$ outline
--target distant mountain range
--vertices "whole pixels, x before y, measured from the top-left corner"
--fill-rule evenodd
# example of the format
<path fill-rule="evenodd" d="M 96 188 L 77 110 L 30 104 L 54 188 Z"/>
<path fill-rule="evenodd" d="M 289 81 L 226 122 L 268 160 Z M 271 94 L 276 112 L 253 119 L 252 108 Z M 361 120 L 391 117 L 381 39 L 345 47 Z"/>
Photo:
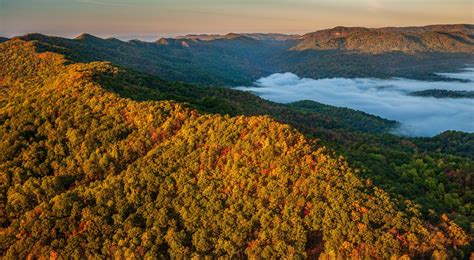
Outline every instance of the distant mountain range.
<path fill-rule="evenodd" d="M 432 25 L 416 27 L 417 26 L 405 27 L 384 27 L 380 28 L 348 27 L 340 26 L 330 29 L 326 29 L 308 33 L 304 35 L 272 33 L 230 33 L 225 35 L 213 34 L 190 34 L 176 37 L 173 39 L 209 41 L 226 39 L 231 40 L 240 37 L 246 37 L 257 40 L 296 40 L 298 44 L 297 48 L 306 48 L 312 43 L 317 45 L 323 43 L 332 44 L 327 41 L 338 39 L 340 40 L 352 35 L 356 38 L 367 37 L 366 34 L 370 36 L 376 36 L 380 39 L 387 38 L 384 43 L 390 42 L 394 35 L 405 35 L 408 41 L 416 41 L 415 37 L 421 37 L 419 40 L 425 41 L 425 50 L 440 48 L 428 40 L 430 40 L 429 36 L 433 37 L 452 36 L 459 36 L 460 38 L 453 37 L 453 41 L 458 41 L 462 38 L 466 40 L 472 43 L 472 37 L 474 34 L 474 25 L 466 24 L 455 24 L 453 25 Z M 407 51 L 413 51 L 416 49 L 410 48 L 406 48 Z M 388 48 L 383 51 L 389 51 L 394 50 Z M 453 48 L 453 51 L 459 51 L 461 50 Z M 417 50 L 421 50 L 420 45 Z M 340 48 L 345 46 L 337 46 Z"/>
<path fill-rule="evenodd" d="M 474 25 L 466 24 L 456 24 L 454 25 L 433 25 L 418 27 L 388 27 L 376 28 L 354 27 L 346 27 L 340 26 L 330 29 L 321 30 L 303 35 L 293 35 L 269 33 L 231 33 L 224 35 L 192 34 L 175 37 L 174 40 L 212 41 L 217 40 L 233 40 L 242 37 L 258 40 L 275 41 L 295 41 L 295 46 L 290 49 L 298 51 L 313 49 L 320 50 L 332 50 L 355 51 L 373 53 L 380 53 L 398 51 L 407 53 L 424 52 L 474 52 Z M 160 43 L 167 43 L 170 39 L 163 38 L 158 41 Z"/>
<path fill-rule="evenodd" d="M 256 40 L 274 40 L 279 41 L 292 40 L 296 40 L 300 38 L 300 35 L 293 34 L 287 35 L 289 34 L 271 33 L 244 33 L 240 34 L 234 33 L 230 33 L 225 35 L 214 34 L 208 35 L 210 34 L 191 34 L 180 36 L 175 37 L 175 39 L 196 40 L 207 41 L 225 39 L 229 40 L 230 39 L 234 39 L 240 37 L 245 37 L 250 38 Z"/>
<path fill-rule="evenodd" d="M 33 41 L 45 51 L 54 51 L 66 55 L 69 59 L 82 62 L 99 61 L 110 61 L 118 65 L 143 71 L 166 79 L 208 85 L 226 85 L 235 86 L 252 84 L 256 79 L 273 73 L 290 71 L 304 77 L 318 78 L 335 77 L 376 77 L 381 78 L 404 77 L 428 80 L 442 78 L 433 72 L 451 71 L 473 61 L 474 57 L 474 25 L 433 25 L 422 27 L 389 27 L 374 29 L 359 27 L 337 27 L 303 35 L 265 34 L 232 33 L 224 35 L 188 35 L 171 38 L 161 38 L 154 42 L 147 42 L 138 40 L 124 41 L 114 38 L 103 39 L 89 34 L 83 34 L 73 39 L 33 34 L 16 37 L 28 41 Z"/>

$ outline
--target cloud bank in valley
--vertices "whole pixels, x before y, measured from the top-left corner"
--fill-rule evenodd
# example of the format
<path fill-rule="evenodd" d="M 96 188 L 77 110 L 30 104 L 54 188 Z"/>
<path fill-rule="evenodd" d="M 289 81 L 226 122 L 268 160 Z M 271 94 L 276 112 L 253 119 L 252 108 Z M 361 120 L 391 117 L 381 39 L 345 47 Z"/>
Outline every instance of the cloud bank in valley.
<path fill-rule="evenodd" d="M 474 68 L 466 68 L 460 72 L 454 73 L 437 73 L 438 75 L 450 78 L 458 79 L 467 80 L 474 82 Z"/>
<path fill-rule="evenodd" d="M 461 98 L 457 99 L 409 96 L 410 92 L 432 89 L 459 90 L 474 91 L 474 82 L 454 82 L 444 81 L 430 82 L 398 78 L 386 80 L 382 79 L 364 78 L 351 79 L 343 78 L 312 79 L 299 77 L 292 73 L 277 73 L 258 80 L 253 87 L 240 87 L 239 89 L 253 92 L 265 99 L 282 103 L 289 103 L 304 100 L 311 100 L 326 104 L 342 107 L 347 107 L 401 122 L 401 127 L 393 131 L 397 134 L 413 136 L 432 136 L 447 130 L 456 130 L 468 132 L 474 132 L 474 99 Z M 474 69 L 468 69 L 459 73 L 447 73 L 439 74 L 448 77 L 470 80 L 474 80 Z"/>

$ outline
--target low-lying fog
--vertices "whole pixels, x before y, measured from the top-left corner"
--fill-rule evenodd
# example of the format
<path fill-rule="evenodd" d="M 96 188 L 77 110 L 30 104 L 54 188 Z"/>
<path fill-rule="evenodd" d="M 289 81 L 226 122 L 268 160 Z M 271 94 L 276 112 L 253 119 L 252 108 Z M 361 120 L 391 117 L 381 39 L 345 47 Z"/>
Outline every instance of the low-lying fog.
<path fill-rule="evenodd" d="M 269 100 L 282 103 L 289 103 L 302 100 L 311 100 L 326 104 L 342 107 L 347 107 L 401 122 L 401 128 L 394 130 L 395 134 L 414 136 L 432 136 L 447 130 L 456 130 L 468 132 L 474 132 L 474 99 L 462 98 L 439 98 L 411 96 L 410 92 L 432 89 L 459 90 L 474 91 L 474 68 L 469 68 L 457 73 L 438 73 L 445 77 L 469 80 L 469 82 L 455 82 L 443 81 L 431 82 L 399 78 L 390 79 L 360 78 L 355 79 L 339 78 L 316 79 L 301 78 L 292 73 L 278 73 L 260 79 L 251 87 L 239 87 L 238 89 L 253 92 L 263 98 Z"/>

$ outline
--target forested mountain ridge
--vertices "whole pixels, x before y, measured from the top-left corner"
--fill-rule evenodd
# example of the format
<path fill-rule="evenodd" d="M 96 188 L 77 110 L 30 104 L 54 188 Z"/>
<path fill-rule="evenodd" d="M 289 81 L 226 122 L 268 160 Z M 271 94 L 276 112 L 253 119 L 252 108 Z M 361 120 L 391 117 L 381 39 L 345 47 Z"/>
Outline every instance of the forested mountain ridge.
<path fill-rule="evenodd" d="M 474 30 L 472 25 L 447 25 L 443 26 L 437 26 L 398 28 L 394 27 L 390 28 L 386 28 L 372 29 L 360 27 L 337 27 L 303 35 L 301 39 L 293 49 L 299 51 L 312 49 L 329 50 L 357 51 L 371 53 L 380 53 L 398 51 L 407 53 L 426 52 L 444 52 L 467 53 L 474 53 Z"/>
<path fill-rule="evenodd" d="M 188 83 L 218 86 L 233 86 L 250 85 L 259 78 L 280 72 L 292 72 L 304 77 L 318 78 L 335 77 L 376 77 L 380 78 L 403 77 L 427 80 L 443 78 L 434 73 L 441 71 L 452 71 L 463 66 L 474 58 L 472 37 L 468 33 L 469 25 L 463 27 L 447 25 L 431 29 L 445 31 L 431 31 L 423 27 L 405 28 L 406 32 L 397 32 L 402 28 L 386 28 L 380 32 L 365 28 L 354 28 L 338 27 L 309 34 L 302 38 L 286 37 L 270 34 L 237 34 L 201 36 L 197 35 L 177 38 L 163 38 L 155 42 L 146 42 L 135 40 L 126 42 L 113 38 L 103 39 L 87 34 L 81 35 L 75 39 L 68 39 L 37 34 L 31 34 L 19 37 L 24 40 L 41 42 L 43 49 L 64 54 L 69 59 L 77 62 L 110 61 L 115 64 L 155 75 L 166 80 L 180 81 Z M 354 45 L 348 50 L 339 46 L 341 37 L 333 35 L 340 32 L 347 37 L 352 37 Z M 422 33 L 425 40 L 433 43 L 432 47 L 422 45 L 409 33 Z M 365 45 L 385 51 L 367 52 L 354 51 L 358 48 Z M 312 48 L 315 42 L 328 42 L 328 48 Z M 459 50 L 452 52 L 444 47 Z M 302 50 L 296 49 L 308 45 Z M 386 34 L 388 37 L 378 38 Z"/>
<path fill-rule="evenodd" d="M 320 40 L 328 40 L 340 37 L 345 37 L 352 34 L 369 32 L 398 33 L 412 34 L 427 33 L 433 33 L 433 32 L 457 34 L 474 35 L 474 25 L 470 24 L 441 24 L 437 25 L 420 26 L 400 27 L 388 27 L 376 28 L 354 27 L 350 27 L 338 26 L 330 29 L 326 29 L 301 35 L 292 35 L 273 33 L 231 33 L 224 35 L 214 34 L 210 35 L 206 34 L 191 34 L 174 37 L 176 39 L 200 40 L 209 41 L 223 39 L 234 39 L 238 37 L 247 37 L 259 40 L 305 40 L 309 38 L 316 38 Z"/>
<path fill-rule="evenodd" d="M 474 35 L 474 24 L 434 24 L 436 25 L 419 26 L 397 27 L 389 27 L 375 28 L 374 30 L 382 31 L 387 32 L 401 32 L 408 33 L 431 32 L 461 32 L 470 35 Z"/>
<path fill-rule="evenodd" d="M 98 255 L 122 257 L 149 257 L 160 255 L 166 257 L 217 256 L 306 257 L 325 253 L 330 255 L 387 257 L 407 254 L 414 256 L 457 254 L 456 248 L 466 244 L 468 239 L 463 231 L 444 216 L 439 224 L 431 225 L 421 220 L 417 208 L 408 204 L 402 209 L 382 190 L 359 178 L 341 157 L 337 159 L 316 142 L 309 140 L 288 126 L 277 123 L 266 117 L 224 117 L 217 115 L 204 115 L 171 101 L 138 101 L 120 97 L 97 83 L 97 74 L 119 74 L 120 70 L 104 62 L 68 64 L 63 56 L 50 52 L 37 53 L 32 42 L 13 40 L 0 45 L 1 125 L 1 215 L 2 227 L 0 249 L 5 257 L 47 256 L 54 257 L 84 257 Z"/>
<path fill-rule="evenodd" d="M 68 39 L 57 37 L 52 37 L 39 34 L 30 34 L 20 37 L 20 39 L 40 42 L 42 49 L 64 54 L 71 60 L 78 62 L 105 61 L 111 61 L 116 64 L 159 76 L 164 79 L 197 84 L 216 85 L 238 85 L 244 83 L 251 84 L 254 79 L 267 74 L 274 70 L 263 64 L 264 59 L 268 57 L 278 50 L 288 49 L 288 43 L 281 41 L 264 42 L 245 37 L 239 37 L 233 40 L 197 41 L 188 41 L 172 39 L 165 39 L 152 43 L 135 40 L 125 42 L 114 39 L 103 39 L 87 34 L 83 34 L 74 39 Z"/>

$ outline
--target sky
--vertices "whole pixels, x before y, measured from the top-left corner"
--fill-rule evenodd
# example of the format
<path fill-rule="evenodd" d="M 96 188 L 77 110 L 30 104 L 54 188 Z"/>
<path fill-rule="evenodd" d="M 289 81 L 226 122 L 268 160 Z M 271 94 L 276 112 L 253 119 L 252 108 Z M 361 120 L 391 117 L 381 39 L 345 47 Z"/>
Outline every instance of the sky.
<path fill-rule="evenodd" d="M 0 0 L 0 35 L 9 37 L 34 32 L 67 37 L 73 37 L 85 32 L 102 37 L 118 37 L 124 39 L 137 38 L 151 41 L 163 36 L 173 36 L 191 33 L 275 32 L 300 34 L 337 26 L 359 26 L 372 27 L 464 23 L 474 23 L 474 0 L 305 0 L 102 0 Z"/>

